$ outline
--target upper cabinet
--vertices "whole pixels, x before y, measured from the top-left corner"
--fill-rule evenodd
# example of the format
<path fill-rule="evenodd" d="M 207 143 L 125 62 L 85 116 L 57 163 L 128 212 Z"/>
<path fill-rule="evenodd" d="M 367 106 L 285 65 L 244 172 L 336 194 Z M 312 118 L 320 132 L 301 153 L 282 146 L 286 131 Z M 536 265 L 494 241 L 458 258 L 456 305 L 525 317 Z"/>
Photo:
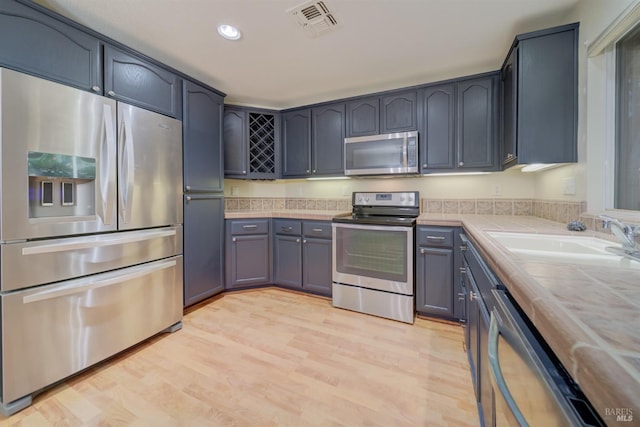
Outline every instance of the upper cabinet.
<path fill-rule="evenodd" d="M 417 115 L 418 96 L 417 89 L 408 91 L 388 94 L 377 97 L 368 97 L 351 100 L 346 104 L 347 118 L 346 137 L 364 136 L 407 131 L 413 131 L 417 129 Z"/>
<path fill-rule="evenodd" d="M 422 101 L 420 132 L 421 173 L 459 171 L 494 171 L 498 169 L 498 95 L 499 85 L 497 72 L 491 74 L 469 79 L 460 79 L 440 85 L 429 86 L 422 91 Z"/>
<path fill-rule="evenodd" d="M 223 97 L 191 81 L 183 80 L 183 104 L 184 108 L 183 121 L 183 135 L 184 189 L 185 193 L 208 192 L 222 192 L 223 184 L 222 131 Z"/>
<path fill-rule="evenodd" d="M 345 107 L 345 103 L 337 103 L 306 109 L 292 110 L 282 114 L 282 151 L 283 177 L 329 176 L 342 174 L 344 170 Z"/>
<path fill-rule="evenodd" d="M 396 94 L 382 96 L 380 99 L 381 111 L 380 128 L 380 133 L 391 133 L 407 131 L 413 131 L 417 130 L 417 91 L 413 90 Z"/>
<path fill-rule="evenodd" d="M 104 71 L 105 84 L 104 91 L 107 96 L 173 117 L 180 118 L 182 110 L 181 101 L 181 79 L 169 71 L 139 57 L 109 45 L 105 45 L 104 50 L 105 72 Z"/>
<path fill-rule="evenodd" d="M 347 137 L 354 137 L 361 136 L 376 135 L 380 133 L 380 108 L 379 97 L 370 97 L 368 98 L 362 98 L 355 100 L 349 101 L 346 106 L 347 110 Z"/>
<path fill-rule="evenodd" d="M 342 175 L 344 172 L 344 149 L 345 127 L 345 103 L 337 103 L 314 108 L 312 110 L 312 175 L 316 176 L 327 175 Z"/>
<path fill-rule="evenodd" d="M 0 6 L 0 66 L 7 67 L 92 92 L 102 93 L 102 72 L 101 45 L 99 39 L 35 9 L 13 1 L 1 1 Z"/>
<path fill-rule="evenodd" d="M 311 172 L 311 109 L 303 109 L 287 112 L 282 114 L 282 175 L 286 177 L 303 176 L 308 176 Z"/>
<path fill-rule="evenodd" d="M 230 178 L 253 179 L 275 179 L 279 177 L 279 142 L 280 117 L 277 111 L 252 109 L 237 107 L 225 107 L 223 125 L 224 163 L 224 176 Z"/>
<path fill-rule="evenodd" d="M 578 23 L 520 35 L 516 37 L 502 68 L 502 162 L 505 168 L 518 164 L 543 163 L 561 163 L 577 161 L 577 115 L 578 69 L 577 61 Z"/>

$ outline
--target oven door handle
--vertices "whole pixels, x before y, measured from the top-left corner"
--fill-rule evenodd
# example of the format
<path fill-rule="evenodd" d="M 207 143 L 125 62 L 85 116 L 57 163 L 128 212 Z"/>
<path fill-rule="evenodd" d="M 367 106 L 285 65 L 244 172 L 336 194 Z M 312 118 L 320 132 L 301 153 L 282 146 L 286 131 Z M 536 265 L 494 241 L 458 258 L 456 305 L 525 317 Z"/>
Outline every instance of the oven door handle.
<path fill-rule="evenodd" d="M 518 407 L 507 385 L 502 372 L 498 352 L 498 344 L 500 332 L 500 325 L 502 322 L 494 308 L 490 315 L 490 324 L 488 336 L 488 356 L 490 372 L 490 379 L 496 394 L 497 399 L 499 394 L 508 407 L 511 413 L 520 426 L 527 426 L 529 425 L 520 409 Z"/>
<path fill-rule="evenodd" d="M 392 231 L 400 231 L 410 233 L 413 229 L 413 227 L 401 226 L 391 226 L 381 225 L 350 223 L 337 223 L 333 222 L 331 226 L 335 229 L 341 228 L 354 229 L 369 230 Z"/>

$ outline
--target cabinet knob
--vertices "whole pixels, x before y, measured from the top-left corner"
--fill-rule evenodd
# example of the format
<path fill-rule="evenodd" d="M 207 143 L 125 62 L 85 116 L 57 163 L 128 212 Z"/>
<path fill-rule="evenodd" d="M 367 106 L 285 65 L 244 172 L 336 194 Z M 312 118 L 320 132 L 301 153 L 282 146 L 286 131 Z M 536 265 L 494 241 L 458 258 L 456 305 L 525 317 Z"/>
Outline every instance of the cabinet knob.
<path fill-rule="evenodd" d="M 244 175 L 246 175 L 247 171 L 246 173 L 246 170 L 243 170 L 242 173 Z"/>
<path fill-rule="evenodd" d="M 107 92 L 107 95 L 111 97 L 115 96 L 115 92 L 112 90 L 111 90 Z"/>
<path fill-rule="evenodd" d="M 300 239 L 298 237 L 296 240 L 296 243 L 300 243 Z"/>
<path fill-rule="evenodd" d="M 100 90 L 101 90 L 99 86 L 95 85 L 91 87 L 92 91 L 96 92 L 100 92 Z"/>
<path fill-rule="evenodd" d="M 307 242 L 307 240 L 305 239 L 303 239 L 303 244 L 306 244 Z"/>
<path fill-rule="evenodd" d="M 460 161 L 462 162 L 459 162 L 459 166 L 464 166 L 464 162 Z"/>
<path fill-rule="evenodd" d="M 422 166 L 423 168 L 427 168 L 428 166 L 427 162 L 426 164 L 425 162 Z"/>
<path fill-rule="evenodd" d="M 507 159 L 510 159 L 514 157 L 514 154 L 512 153 L 507 153 Z"/>
<path fill-rule="evenodd" d="M 311 171 L 308 169 L 307 168 L 306 173 L 309 173 Z"/>
<path fill-rule="evenodd" d="M 424 254 L 426 253 L 426 249 L 424 248 L 420 248 L 420 254 Z"/>
<path fill-rule="evenodd" d="M 469 293 L 469 299 L 470 301 L 474 301 L 477 300 L 477 294 L 475 292 L 471 291 Z"/>
<path fill-rule="evenodd" d="M 191 196 L 187 196 L 186 199 L 187 203 L 188 202 L 192 200 Z"/>
<path fill-rule="evenodd" d="M 236 236 L 235 238 L 234 236 L 232 239 L 232 242 L 236 242 L 237 240 Z"/>
<path fill-rule="evenodd" d="M 191 191 L 191 188 L 188 184 L 186 187 L 185 185 L 185 189 L 187 192 Z"/>
<path fill-rule="evenodd" d="M 316 169 L 315 169 L 311 172 L 315 174 L 316 173 Z"/>

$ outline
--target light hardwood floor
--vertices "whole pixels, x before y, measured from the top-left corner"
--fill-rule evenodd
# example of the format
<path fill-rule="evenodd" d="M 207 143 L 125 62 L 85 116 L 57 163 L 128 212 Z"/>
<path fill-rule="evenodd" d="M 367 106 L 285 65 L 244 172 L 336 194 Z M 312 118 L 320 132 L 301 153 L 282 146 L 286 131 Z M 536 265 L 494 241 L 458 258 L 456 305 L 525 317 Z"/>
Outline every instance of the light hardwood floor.
<path fill-rule="evenodd" d="M 36 397 L 32 406 L 11 417 L 0 420 L 0 426 L 296 426 L 478 426 L 479 422 L 466 355 L 462 348 L 463 334 L 461 326 L 420 319 L 412 325 L 333 308 L 329 300 L 272 288 L 226 294 L 185 314 L 181 332 L 162 334 L 50 389 Z"/>

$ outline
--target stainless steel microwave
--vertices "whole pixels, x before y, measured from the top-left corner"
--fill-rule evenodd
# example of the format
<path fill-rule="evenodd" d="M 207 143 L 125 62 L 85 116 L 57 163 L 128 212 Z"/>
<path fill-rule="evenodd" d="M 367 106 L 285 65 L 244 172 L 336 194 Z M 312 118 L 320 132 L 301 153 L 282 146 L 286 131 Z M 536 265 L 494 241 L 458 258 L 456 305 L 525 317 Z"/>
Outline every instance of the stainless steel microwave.
<path fill-rule="evenodd" d="M 345 175 L 349 176 L 364 175 L 419 174 L 418 160 L 418 131 L 396 133 L 368 136 L 345 138 L 344 153 Z"/>

